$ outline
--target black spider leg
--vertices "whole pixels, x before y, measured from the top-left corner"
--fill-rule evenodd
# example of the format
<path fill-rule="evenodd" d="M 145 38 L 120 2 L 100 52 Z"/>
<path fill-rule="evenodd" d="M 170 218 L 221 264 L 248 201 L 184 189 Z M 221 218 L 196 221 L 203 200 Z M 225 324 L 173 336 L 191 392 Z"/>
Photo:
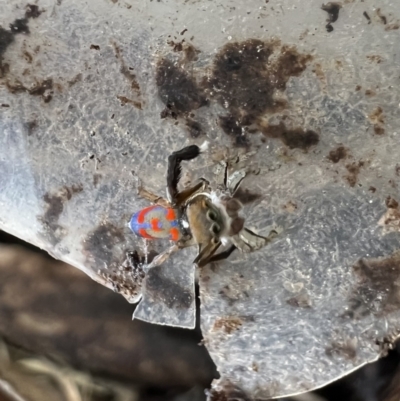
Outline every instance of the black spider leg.
<path fill-rule="evenodd" d="M 205 266 L 207 264 L 220 261 L 228 258 L 237 248 L 235 245 L 231 245 L 229 248 L 224 251 L 220 252 L 219 254 L 215 254 L 210 256 L 206 259 L 199 262 L 199 267 Z"/>
<path fill-rule="evenodd" d="M 202 187 L 203 183 L 199 183 L 194 187 L 180 193 L 179 194 L 178 188 L 178 184 L 180 180 L 182 171 L 181 162 L 191 160 L 197 157 L 201 152 L 200 148 L 196 145 L 190 145 L 178 151 L 174 152 L 170 155 L 168 159 L 167 182 L 167 188 L 169 199 L 173 206 L 179 205 L 191 195 Z"/>
<path fill-rule="evenodd" d="M 228 177 L 228 171 L 229 165 L 226 161 L 225 163 L 224 178 L 224 188 L 227 189 Z"/>

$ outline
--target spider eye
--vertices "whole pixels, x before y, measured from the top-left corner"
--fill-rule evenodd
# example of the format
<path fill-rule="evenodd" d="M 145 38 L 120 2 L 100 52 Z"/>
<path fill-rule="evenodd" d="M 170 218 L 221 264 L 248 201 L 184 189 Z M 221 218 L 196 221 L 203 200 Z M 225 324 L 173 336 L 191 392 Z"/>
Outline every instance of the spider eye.
<path fill-rule="evenodd" d="M 211 221 L 216 221 L 217 217 L 217 215 L 215 211 L 211 209 L 210 208 L 207 212 L 207 218 Z"/>
<path fill-rule="evenodd" d="M 211 233 L 215 235 L 219 234 L 221 229 L 219 225 L 217 223 L 213 223 L 210 229 Z"/>

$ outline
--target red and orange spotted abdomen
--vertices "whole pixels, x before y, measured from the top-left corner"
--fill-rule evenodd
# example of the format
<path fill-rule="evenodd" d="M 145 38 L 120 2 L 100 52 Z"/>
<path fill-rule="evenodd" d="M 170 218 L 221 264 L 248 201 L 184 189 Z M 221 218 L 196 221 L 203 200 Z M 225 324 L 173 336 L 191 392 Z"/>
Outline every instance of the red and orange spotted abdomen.
<path fill-rule="evenodd" d="M 129 225 L 132 231 L 136 233 L 137 235 L 146 239 L 169 239 L 174 241 L 178 241 L 182 235 L 180 228 L 179 221 L 175 210 L 171 208 L 165 208 L 158 205 L 154 205 L 143 209 L 132 216 Z"/>

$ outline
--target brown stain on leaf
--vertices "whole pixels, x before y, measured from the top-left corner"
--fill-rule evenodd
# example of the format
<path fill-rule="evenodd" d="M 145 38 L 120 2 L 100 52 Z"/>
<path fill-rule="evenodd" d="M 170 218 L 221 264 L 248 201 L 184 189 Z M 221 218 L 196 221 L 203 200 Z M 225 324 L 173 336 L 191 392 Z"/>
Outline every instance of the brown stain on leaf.
<path fill-rule="evenodd" d="M 381 125 L 375 124 L 374 127 L 374 133 L 379 136 L 384 135 L 385 131 L 385 129 L 380 126 Z"/>
<path fill-rule="evenodd" d="M 141 99 L 141 91 L 140 86 L 137 80 L 136 74 L 133 72 L 133 68 L 127 66 L 122 56 L 122 52 L 120 47 L 114 42 L 113 42 L 116 58 L 118 59 L 121 65 L 121 67 L 120 72 L 127 78 L 131 85 L 131 89 L 134 94 L 140 99 Z M 139 102 L 137 103 L 141 103 L 143 102 Z"/>
<path fill-rule="evenodd" d="M 166 106 L 161 114 L 161 118 L 186 118 L 196 110 L 214 101 L 227 110 L 227 114 L 218 116 L 219 124 L 223 132 L 231 138 L 234 145 L 247 148 L 250 144 L 248 134 L 261 131 L 262 119 L 266 113 L 276 113 L 287 107 L 287 101 L 275 99 L 275 93 L 284 91 L 290 78 L 300 76 L 312 59 L 311 55 L 299 53 L 294 46 L 283 45 L 277 40 L 265 41 L 250 39 L 245 41 L 229 43 L 222 47 L 215 56 L 205 75 L 200 79 L 195 74 L 196 69 L 187 68 L 187 63 L 197 58 L 198 50 L 181 41 L 182 49 L 173 41 L 169 43 L 178 52 L 186 54 L 177 61 L 167 58 L 160 59 L 156 73 L 156 81 L 160 98 Z M 320 141 L 318 135 L 310 130 L 295 128 L 286 130 L 278 137 L 289 147 L 307 149 Z"/>
<path fill-rule="evenodd" d="M 383 123 L 384 125 L 385 119 L 382 108 L 380 107 L 376 107 L 369 115 L 368 117 L 370 121 L 374 124 L 374 133 L 377 135 L 383 135 L 385 132 L 384 128 L 382 127 Z"/>
<path fill-rule="evenodd" d="M 254 202 L 255 201 L 261 198 L 262 195 L 258 193 L 252 192 L 250 190 L 239 187 L 236 191 L 234 195 L 234 198 L 240 201 L 243 205 Z"/>
<path fill-rule="evenodd" d="M 272 138 L 276 138 L 280 139 L 283 143 L 291 149 L 302 149 L 307 152 L 311 147 L 316 146 L 319 142 L 319 135 L 315 131 L 309 130 L 305 130 L 299 127 L 290 129 L 287 128 L 285 124 L 282 122 L 277 125 L 267 125 L 261 127 L 261 132 L 266 136 Z"/>
<path fill-rule="evenodd" d="M 185 68 L 167 59 L 162 59 L 158 64 L 156 74 L 156 82 L 160 98 L 166 106 L 165 110 L 161 114 L 161 118 L 170 117 L 174 118 L 181 117 L 185 117 L 188 113 L 208 104 L 207 100 L 202 90 L 198 86 L 195 77 L 187 72 Z"/>
<path fill-rule="evenodd" d="M 25 125 L 26 125 L 27 133 L 28 131 L 28 136 L 31 136 L 38 127 L 38 123 L 37 120 L 30 120 L 32 121 L 28 121 Z"/>
<path fill-rule="evenodd" d="M 324 4 L 321 7 L 322 10 L 327 12 L 328 16 L 326 28 L 327 32 L 332 32 L 333 30 L 332 23 L 336 22 L 339 16 L 339 11 L 342 6 L 341 3 L 332 2 L 328 2 L 330 3 Z"/>
<path fill-rule="evenodd" d="M 230 317 L 222 317 L 215 320 L 212 330 L 215 331 L 223 331 L 227 334 L 230 334 L 237 330 L 242 326 L 243 322 L 241 318 L 232 316 L 228 316 Z"/>
<path fill-rule="evenodd" d="M 353 267 L 354 274 L 357 280 L 357 284 L 352 289 L 349 299 L 349 308 L 345 316 L 359 319 L 370 314 L 381 317 L 400 309 L 400 252 L 396 252 L 386 258 L 368 259 L 360 259 Z"/>
<path fill-rule="evenodd" d="M 360 171 L 360 170 L 363 166 L 364 168 L 365 162 L 361 161 L 357 162 L 354 162 L 346 165 L 346 170 L 347 168 L 348 173 L 345 177 L 345 178 L 351 187 L 354 187 L 356 185 Z"/>
<path fill-rule="evenodd" d="M 325 348 L 325 354 L 330 357 L 339 356 L 349 360 L 353 360 L 356 358 L 357 354 L 357 349 L 355 343 L 355 341 L 348 340 L 343 342 L 339 341 L 333 341 L 330 345 Z"/>
<path fill-rule="evenodd" d="M 197 121 L 187 118 L 186 121 L 186 126 L 188 130 L 189 134 L 191 138 L 197 138 L 205 135 L 205 132 L 201 124 Z"/>
<path fill-rule="evenodd" d="M 310 298 L 308 294 L 300 294 L 298 295 L 286 300 L 286 303 L 291 306 L 293 307 L 300 308 L 304 308 L 308 309 L 311 308 L 311 302 Z"/>
<path fill-rule="evenodd" d="M 99 224 L 91 233 L 89 233 L 83 242 L 83 248 L 87 253 L 96 266 L 109 266 L 113 259 L 113 248 L 117 245 L 126 242 L 123 227 L 119 227 L 108 221 Z"/>
<path fill-rule="evenodd" d="M 162 266 L 156 266 L 148 271 L 146 279 L 146 293 L 150 294 L 157 302 L 162 302 L 170 309 L 189 309 L 193 302 L 193 296 L 190 291 L 180 286 L 172 280 L 163 276 L 163 270 L 166 269 Z"/>
<path fill-rule="evenodd" d="M 367 58 L 369 60 L 372 62 L 377 62 L 375 63 L 379 64 L 383 61 L 383 57 L 379 55 L 368 55 Z"/>
<path fill-rule="evenodd" d="M 117 98 L 121 101 L 121 105 L 123 106 L 127 104 L 131 104 L 136 108 L 140 110 L 142 110 L 142 105 L 141 103 L 128 98 L 124 96 L 117 96 Z"/>
<path fill-rule="evenodd" d="M 381 107 L 377 107 L 368 115 L 370 116 L 368 116 L 371 122 L 376 124 L 377 123 L 383 124 L 384 122 L 384 116 L 383 111 Z"/>
<path fill-rule="evenodd" d="M 285 45 L 281 46 L 278 41 L 263 41 L 255 39 L 250 39 L 246 41 L 230 43 L 226 45 L 219 51 L 214 60 L 210 77 L 204 81 L 205 90 L 209 97 L 228 110 L 228 114 L 219 118 L 221 129 L 234 140 L 235 145 L 245 147 L 249 143 L 247 135 L 250 130 L 263 131 L 264 135 L 272 137 L 271 130 L 265 130 L 261 117 L 268 113 L 278 112 L 286 107 L 286 102 L 275 100 L 274 93 L 284 91 L 290 77 L 300 76 L 312 59 L 311 55 L 301 54 L 293 47 Z M 315 136 L 309 131 L 299 129 L 291 130 L 282 130 L 282 124 L 279 135 L 274 135 L 291 148 L 297 147 L 306 148 L 316 143 Z M 272 54 L 276 55 L 274 62 L 270 60 Z"/>
<path fill-rule="evenodd" d="M 24 85 L 18 80 L 14 83 L 6 82 L 6 86 L 10 93 L 28 93 L 29 95 L 42 97 L 43 101 L 47 103 L 51 101 L 53 94 L 53 88 L 54 84 L 52 79 L 48 78 L 38 82 L 36 84 L 29 88 Z"/>
<path fill-rule="evenodd" d="M 38 219 L 42 224 L 44 231 L 43 235 L 54 245 L 60 242 L 63 235 L 62 232 L 63 228 L 59 223 L 59 219 L 64 209 L 65 204 L 75 195 L 83 191 L 83 186 L 80 184 L 69 186 L 65 186 L 55 191 L 51 191 L 44 194 L 43 199 L 47 207 L 43 215 L 38 217 Z"/>
<path fill-rule="evenodd" d="M 30 32 L 28 24 L 29 19 L 35 18 L 39 17 L 42 12 L 39 9 L 37 5 L 28 4 L 26 7 L 25 16 L 24 18 L 17 19 L 12 23 L 10 25 L 10 30 L 7 30 L 0 26 L 0 78 L 4 77 L 8 73 L 10 65 L 3 63 L 4 58 L 4 54 L 9 46 L 14 42 L 14 36 L 21 33 L 25 34 L 29 34 Z"/>
<path fill-rule="evenodd" d="M 335 149 L 330 151 L 327 157 L 332 163 L 337 163 L 341 160 L 346 158 L 348 155 L 348 150 L 342 144 Z"/>
<path fill-rule="evenodd" d="M 397 23 L 391 23 L 387 25 L 386 24 L 385 31 L 397 30 L 400 29 L 400 23 L 396 22 Z"/>
<path fill-rule="evenodd" d="M 379 8 L 377 8 L 376 11 L 377 16 L 379 17 L 381 22 L 385 25 L 387 24 L 387 17 L 381 13 L 381 9 Z"/>
<path fill-rule="evenodd" d="M 386 206 L 388 209 L 384 215 L 380 219 L 378 222 L 378 225 L 382 226 L 384 234 L 392 232 L 400 232 L 400 212 L 399 205 L 398 201 L 390 196 L 388 196 L 385 201 Z"/>

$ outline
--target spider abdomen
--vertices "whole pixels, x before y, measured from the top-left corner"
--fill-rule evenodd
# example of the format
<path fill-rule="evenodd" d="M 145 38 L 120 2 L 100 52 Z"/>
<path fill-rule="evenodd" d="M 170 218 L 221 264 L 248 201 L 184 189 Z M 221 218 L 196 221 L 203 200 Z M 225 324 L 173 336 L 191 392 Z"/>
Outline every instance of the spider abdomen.
<path fill-rule="evenodd" d="M 147 207 L 134 214 L 131 218 L 129 225 L 131 230 L 140 237 L 147 239 L 169 239 L 177 242 L 182 236 L 182 234 L 178 218 L 177 213 L 173 208 L 165 208 L 158 205 L 152 205 L 154 206 Z"/>

